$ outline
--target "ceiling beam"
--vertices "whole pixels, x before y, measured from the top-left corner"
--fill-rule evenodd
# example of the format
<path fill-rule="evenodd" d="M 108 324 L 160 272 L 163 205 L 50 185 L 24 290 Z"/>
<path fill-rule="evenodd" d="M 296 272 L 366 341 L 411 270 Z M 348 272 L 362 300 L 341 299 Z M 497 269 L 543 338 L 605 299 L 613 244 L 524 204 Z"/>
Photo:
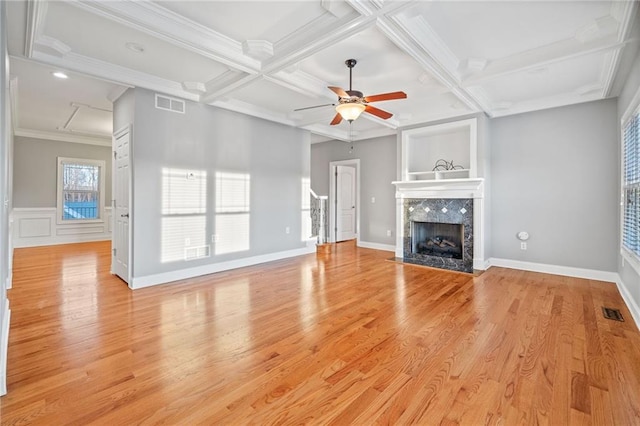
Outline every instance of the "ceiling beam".
<path fill-rule="evenodd" d="M 24 53 L 25 57 L 30 58 L 32 57 L 34 46 L 38 37 L 42 34 L 42 26 L 46 17 L 47 9 L 47 2 L 40 0 L 27 1 L 27 10 L 25 34 L 25 40 Z"/>

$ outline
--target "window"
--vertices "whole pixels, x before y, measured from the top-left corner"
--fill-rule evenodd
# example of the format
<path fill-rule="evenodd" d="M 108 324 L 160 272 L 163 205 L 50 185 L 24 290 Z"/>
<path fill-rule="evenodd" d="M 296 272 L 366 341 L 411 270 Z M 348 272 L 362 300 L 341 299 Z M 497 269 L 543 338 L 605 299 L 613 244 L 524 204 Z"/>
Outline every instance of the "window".
<path fill-rule="evenodd" d="M 250 246 L 250 175 L 242 173 L 216 172 L 215 238 L 215 254 L 219 255 L 249 250 Z"/>
<path fill-rule="evenodd" d="M 58 161 L 57 202 L 58 223 L 68 223 L 76 221 L 101 221 L 103 216 L 104 202 L 104 177 L 105 161 L 67 158 L 59 157 Z"/>
<path fill-rule="evenodd" d="M 189 260 L 193 260 L 210 256 L 210 247 L 207 243 L 207 231 L 206 227 L 207 213 L 207 172 L 203 170 L 194 170 L 167 168 L 162 168 L 162 190 L 161 263 Z"/>
<path fill-rule="evenodd" d="M 640 260 L 640 108 L 637 108 L 623 124 L 623 182 L 622 186 L 623 192 L 623 202 L 622 243 L 624 249 L 633 254 Z"/>

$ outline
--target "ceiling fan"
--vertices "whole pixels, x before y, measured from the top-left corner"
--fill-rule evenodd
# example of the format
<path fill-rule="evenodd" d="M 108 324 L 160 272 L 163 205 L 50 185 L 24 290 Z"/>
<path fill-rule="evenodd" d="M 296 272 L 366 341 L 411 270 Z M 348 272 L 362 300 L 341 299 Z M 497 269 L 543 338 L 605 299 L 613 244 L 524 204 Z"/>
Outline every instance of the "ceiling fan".
<path fill-rule="evenodd" d="M 338 95 L 338 104 L 328 104 L 296 109 L 295 111 L 327 106 L 336 106 L 336 114 L 330 124 L 337 125 L 344 119 L 351 122 L 359 117 L 362 112 L 366 112 L 376 116 L 382 119 L 389 119 L 393 114 L 375 107 L 369 104 L 374 102 L 408 98 L 405 92 L 400 91 L 368 96 L 365 97 L 362 92 L 352 89 L 352 70 L 357 62 L 355 59 L 349 59 L 344 62 L 349 69 L 349 90 L 347 91 L 339 87 L 331 86 L 327 87 Z"/>

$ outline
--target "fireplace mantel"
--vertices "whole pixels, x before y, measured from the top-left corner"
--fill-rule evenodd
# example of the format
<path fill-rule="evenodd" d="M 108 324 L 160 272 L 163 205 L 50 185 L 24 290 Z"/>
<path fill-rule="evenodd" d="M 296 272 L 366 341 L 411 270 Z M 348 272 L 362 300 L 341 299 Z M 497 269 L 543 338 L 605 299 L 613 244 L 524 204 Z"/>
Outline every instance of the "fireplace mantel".
<path fill-rule="evenodd" d="M 484 178 L 466 178 L 464 179 L 419 180 L 403 181 L 396 181 L 392 182 L 396 187 L 396 198 L 400 199 L 403 198 L 484 198 Z"/>

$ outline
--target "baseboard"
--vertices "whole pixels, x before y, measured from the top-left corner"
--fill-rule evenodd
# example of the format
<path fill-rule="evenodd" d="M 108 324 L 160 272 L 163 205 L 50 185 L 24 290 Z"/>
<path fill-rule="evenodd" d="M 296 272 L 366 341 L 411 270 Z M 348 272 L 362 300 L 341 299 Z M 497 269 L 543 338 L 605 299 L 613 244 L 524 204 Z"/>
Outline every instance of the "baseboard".
<path fill-rule="evenodd" d="M 111 240 L 111 235 L 107 235 L 95 236 L 90 234 L 88 235 L 71 235 L 62 237 L 62 236 L 55 237 L 37 238 L 31 239 L 27 241 L 23 240 L 15 242 L 14 248 L 18 248 L 35 247 L 57 245 L 78 243 Z"/>
<path fill-rule="evenodd" d="M 640 308 L 629 292 L 627 287 L 622 280 L 622 278 L 618 275 L 615 281 L 617 287 L 625 303 L 631 314 L 638 329 L 640 330 Z"/>
<path fill-rule="evenodd" d="M 302 248 L 273 253 L 234 260 L 184 269 L 163 273 L 137 277 L 133 277 L 129 286 L 133 290 L 171 282 L 210 274 L 254 265 L 297 256 L 313 253 L 316 251 L 315 244 L 307 244 Z"/>
<path fill-rule="evenodd" d="M 489 261 L 490 266 L 494 266 L 515 269 L 537 272 L 580 278 L 611 282 L 615 282 L 618 277 L 618 273 L 612 272 L 562 266 L 557 265 L 543 264 L 530 262 L 496 258 L 491 258 Z"/>
<path fill-rule="evenodd" d="M 490 266 L 490 261 L 488 260 L 474 258 L 473 261 L 473 269 L 476 270 L 483 270 L 481 271 L 487 270 Z"/>
<path fill-rule="evenodd" d="M 8 339 L 10 327 L 10 312 L 8 299 L 5 299 L 4 303 L 5 305 L 4 314 L 0 331 L 0 396 L 5 395 L 7 392 L 6 378 L 8 349 Z"/>
<path fill-rule="evenodd" d="M 364 241 L 358 241 L 357 246 L 360 247 L 379 250 L 386 251 L 395 252 L 395 246 L 386 244 L 368 242 Z"/>

